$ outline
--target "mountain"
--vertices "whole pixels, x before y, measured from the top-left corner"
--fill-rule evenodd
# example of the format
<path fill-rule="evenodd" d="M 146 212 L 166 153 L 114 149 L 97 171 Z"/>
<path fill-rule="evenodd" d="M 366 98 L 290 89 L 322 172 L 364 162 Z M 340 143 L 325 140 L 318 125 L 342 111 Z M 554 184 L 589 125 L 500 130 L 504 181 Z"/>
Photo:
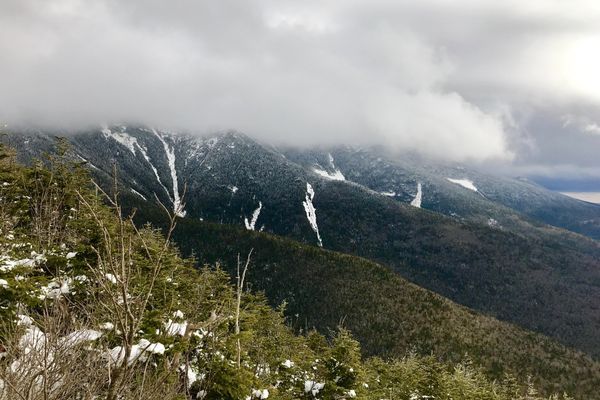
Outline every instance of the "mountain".
<path fill-rule="evenodd" d="M 402 357 L 408 354 L 433 354 L 438 360 L 450 364 L 471 362 L 479 368 L 491 379 L 501 381 L 506 374 L 517 375 L 521 385 L 530 377 L 543 394 L 566 391 L 577 398 L 596 395 L 596 388 L 600 382 L 600 364 L 588 355 L 568 348 L 551 339 L 488 316 L 482 315 L 411 283 L 383 266 L 365 259 L 304 244 L 280 236 L 246 230 L 242 227 L 186 219 L 179 219 L 173 238 L 179 245 L 184 255 L 195 257 L 199 266 L 217 264 L 235 276 L 239 258 L 244 259 L 251 251 L 251 261 L 247 277 L 251 290 L 264 292 L 273 307 L 285 306 L 285 313 L 291 326 L 301 332 L 314 328 L 324 333 L 333 331 L 341 324 L 352 332 L 361 343 L 364 355 L 388 358 Z M 152 219 L 160 226 L 166 225 L 165 213 L 156 206 L 146 206 L 128 193 L 130 205 L 137 210 L 135 215 L 139 224 Z"/>
<path fill-rule="evenodd" d="M 600 205 L 583 202 L 544 188 L 525 178 L 514 179 L 486 174 L 459 164 L 446 164 L 411 154 L 392 154 L 380 148 L 355 149 L 347 147 L 336 147 L 329 149 L 314 149 L 310 150 L 284 149 L 283 153 L 289 159 L 331 179 L 335 172 L 346 179 L 364 186 L 404 203 L 410 203 L 418 196 L 420 207 L 459 219 L 465 219 L 500 228 L 518 229 L 523 219 L 533 224 L 541 222 L 583 234 L 596 239 L 600 238 Z"/>
<path fill-rule="evenodd" d="M 273 237 L 253 234 L 225 225 L 216 225 L 169 216 L 166 236 L 151 227 L 137 227 L 131 218 L 123 216 L 119 196 L 109 198 L 90 183 L 89 176 L 61 145 L 58 154 L 27 167 L 15 163 L 13 153 L 0 144 L 0 337 L 0 399 L 143 399 L 147 400 L 334 399 L 379 400 L 391 394 L 398 398 L 439 399 L 542 400 L 533 381 L 540 383 L 542 392 L 569 390 L 583 398 L 594 398 L 600 377 L 597 363 L 550 340 L 489 319 L 490 333 L 498 333 L 493 342 L 483 343 L 485 329 L 468 321 L 487 319 L 469 315 L 450 302 L 404 281 L 384 268 L 359 259 Z M 219 246 L 236 239 L 239 246 L 261 246 L 259 259 L 267 280 L 277 269 L 293 279 L 280 276 L 273 287 L 295 292 L 287 295 L 322 327 L 342 312 L 355 311 L 347 320 L 354 326 L 374 328 L 378 313 L 369 307 L 392 305 L 406 317 L 403 324 L 407 334 L 420 323 L 417 334 L 406 336 L 430 347 L 445 329 L 464 327 L 467 333 L 446 332 L 441 348 L 477 350 L 476 343 L 485 347 L 474 355 L 517 354 L 528 362 L 517 364 L 507 356 L 491 357 L 490 362 L 511 361 L 507 366 L 494 364 L 497 370 L 533 372 L 537 375 L 527 380 L 508 375 L 491 381 L 473 361 L 443 362 L 432 355 L 407 354 L 400 358 L 370 358 L 362 356 L 360 345 L 344 327 L 321 334 L 315 331 L 294 332 L 282 310 L 270 307 L 262 294 L 248 288 L 247 263 L 235 283 L 217 264 L 197 269 L 193 259 L 182 259 L 170 236 L 176 222 L 184 222 L 213 256 L 218 258 Z M 348 272 L 364 274 L 354 290 L 387 289 L 400 293 L 387 304 L 378 295 L 353 302 L 351 309 L 337 302 L 348 300 L 353 290 L 339 293 L 315 314 L 310 308 L 325 299 L 319 285 L 303 285 L 302 270 L 331 276 L 331 289 L 342 289 Z M 290 256 L 301 257 L 303 269 L 283 269 Z M 156 204 L 148 203 L 140 213 L 166 216 Z M 261 268 L 251 264 L 252 279 L 260 284 Z M 508 348 L 516 339 L 525 340 L 523 348 Z M 188 231 L 179 229 L 175 235 L 189 239 Z M 471 338 L 470 329 L 475 335 L 473 345 L 462 338 Z M 395 320 L 381 308 L 385 321 Z M 202 232 L 209 234 L 208 241 L 196 236 Z M 231 259 L 229 252 L 220 255 Z"/>
<path fill-rule="evenodd" d="M 218 263 L 235 275 L 237 255 L 244 256 L 254 249 L 248 276 L 252 289 L 263 291 L 274 307 L 285 302 L 287 315 L 297 329 L 316 328 L 321 332 L 333 331 L 341 324 L 349 329 L 361 343 L 366 356 L 401 357 L 412 352 L 419 354 L 433 354 L 440 360 L 452 363 L 471 361 L 478 366 L 492 379 L 501 380 L 505 374 L 520 375 L 519 382 L 531 375 L 534 383 L 546 393 L 565 391 L 578 397 L 589 395 L 600 385 L 600 364 L 584 354 L 569 349 L 548 338 L 474 312 L 430 291 L 418 287 L 378 264 L 361 258 L 321 249 L 264 233 L 246 231 L 239 227 L 188 220 L 181 220 L 174 237 L 186 255 L 195 254 L 200 263 Z"/>
<path fill-rule="evenodd" d="M 549 336 L 597 357 L 600 353 L 600 340 L 596 333 L 600 327 L 600 245 L 593 239 L 549 225 L 510 206 L 508 199 L 528 199 L 540 215 L 556 212 L 549 208 L 555 195 L 528 183 L 491 177 L 466 170 L 450 170 L 420 161 L 404 160 L 402 166 L 374 150 L 343 149 L 317 153 L 313 150 L 280 150 L 257 142 L 239 133 L 227 133 L 208 138 L 172 134 L 145 128 L 122 126 L 68 136 L 75 154 L 106 187 L 110 187 L 110 176 L 115 165 L 120 182 L 142 209 L 152 202 L 154 195 L 187 221 L 201 220 L 248 227 L 373 260 L 384 265 L 413 282 L 476 310 Z M 52 147 L 53 138 L 48 133 L 8 135 L 6 140 L 16 148 L 24 161 Z M 565 206 L 568 210 L 572 201 L 583 205 L 574 220 L 596 209 L 569 199 Z M 414 202 L 420 182 L 421 202 Z M 525 209 L 523 201 L 514 201 Z"/>

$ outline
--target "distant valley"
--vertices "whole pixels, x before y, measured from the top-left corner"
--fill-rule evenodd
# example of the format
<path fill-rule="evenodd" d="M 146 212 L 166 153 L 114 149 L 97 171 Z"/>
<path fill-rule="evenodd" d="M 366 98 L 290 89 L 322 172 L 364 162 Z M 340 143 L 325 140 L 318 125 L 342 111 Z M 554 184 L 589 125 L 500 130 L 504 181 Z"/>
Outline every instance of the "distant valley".
<path fill-rule="evenodd" d="M 588 202 L 598 204 L 600 204 L 600 192 L 560 192 L 563 194 L 570 197 Z"/>

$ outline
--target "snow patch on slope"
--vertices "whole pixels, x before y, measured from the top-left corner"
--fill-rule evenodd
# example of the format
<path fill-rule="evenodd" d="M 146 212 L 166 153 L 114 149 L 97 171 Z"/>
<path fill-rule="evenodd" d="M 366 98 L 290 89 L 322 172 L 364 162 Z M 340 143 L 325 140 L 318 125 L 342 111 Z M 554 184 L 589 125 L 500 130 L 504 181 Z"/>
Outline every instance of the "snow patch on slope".
<path fill-rule="evenodd" d="M 313 171 L 319 175 L 327 179 L 341 181 L 345 181 L 345 176 L 340 172 L 342 171 L 336 170 L 332 173 L 327 172 L 327 171 L 319 169 L 320 168 L 313 168 Z"/>
<path fill-rule="evenodd" d="M 419 182 L 417 185 L 417 193 L 415 197 L 411 202 L 410 205 L 418 208 L 421 208 L 422 198 L 422 184 Z"/>
<path fill-rule="evenodd" d="M 473 181 L 466 179 L 459 179 L 447 178 L 447 180 L 451 182 L 459 185 L 469 190 L 476 192 L 478 192 L 478 188 L 474 185 Z"/>
<path fill-rule="evenodd" d="M 131 346 L 129 357 L 125 361 L 125 349 L 120 346 L 115 347 L 107 351 L 106 354 L 111 364 L 120 366 L 125 364 L 132 365 L 140 360 L 142 362 L 148 360 L 148 353 L 161 355 L 165 353 L 166 348 L 161 342 L 154 343 L 142 338 L 138 343 Z"/>
<path fill-rule="evenodd" d="M 172 202 L 174 201 L 170 194 L 169 190 L 166 187 L 162 182 L 158 173 L 157 168 L 153 164 L 144 146 L 140 145 L 136 138 L 131 136 L 124 132 L 114 132 L 106 127 L 101 130 L 105 138 L 111 138 L 113 139 L 130 150 L 132 154 L 136 155 L 135 154 L 136 149 L 140 152 L 146 161 L 150 166 L 159 184 L 166 192 Z M 88 161 L 81 157 L 83 161 Z"/>
<path fill-rule="evenodd" d="M 328 154 L 329 162 L 331 169 L 335 172 L 331 173 L 319 168 L 313 168 L 313 171 L 324 178 L 332 180 L 345 181 L 345 178 L 341 171 L 335 167 L 333 156 L 329 153 Z"/>
<path fill-rule="evenodd" d="M 312 229 L 316 234 L 318 240 L 318 244 L 321 248 L 323 246 L 318 227 L 316 217 L 316 210 L 312 202 L 314 198 L 315 194 L 313 189 L 311 185 L 307 181 L 307 188 L 306 192 L 305 201 L 303 201 L 303 205 L 306 213 L 307 218 Z"/>
<path fill-rule="evenodd" d="M 18 267 L 32 268 L 36 268 L 40 264 L 46 261 L 46 255 L 37 253 L 34 251 L 32 251 L 29 258 L 18 259 L 14 259 L 9 256 L 4 254 L 0 255 L 0 272 L 6 273 Z"/>
<path fill-rule="evenodd" d="M 380 192 L 380 194 L 388 197 L 395 197 L 396 195 L 396 193 L 392 191 L 388 191 L 384 192 Z"/>
<path fill-rule="evenodd" d="M 255 229 L 255 225 L 260 214 L 262 207 L 262 202 L 259 201 L 259 206 L 254 211 L 252 215 L 251 222 L 250 220 L 249 222 L 247 218 L 244 219 L 245 226 L 247 230 L 251 230 L 254 231 Z"/>
<path fill-rule="evenodd" d="M 176 159 L 174 149 L 169 146 L 162 136 L 154 128 L 152 131 L 162 143 L 166 154 L 171 175 L 172 183 L 173 199 L 173 206 L 175 214 L 180 217 L 184 217 L 187 213 L 184 210 L 185 205 L 181 202 L 178 185 L 178 180 L 175 163 Z"/>
<path fill-rule="evenodd" d="M 135 156 L 135 147 L 139 145 L 136 138 L 131 136 L 125 132 L 112 132 L 108 127 L 103 127 L 101 131 L 106 139 L 111 138 L 127 148 Z"/>
<path fill-rule="evenodd" d="M 35 377 L 41 374 L 56 358 L 69 349 L 85 343 L 95 341 L 101 337 L 103 333 L 90 329 L 74 331 L 62 337 L 58 337 L 57 340 L 51 340 L 41 329 L 37 327 L 29 316 L 23 315 L 17 315 L 18 320 L 17 325 L 24 327 L 25 329 L 15 348 L 20 350 L 14 353 L 17 355 L 10 365 L 9 369 L 14 373 L 22 374 L 25 371 Z M 40 385 L 40 380 L 34 378 L 30 385 Z M 2 393 L 3 382 L 0 378 L 0 393 Z"/>
<path fill-rule="evenodd" d="M 169 191 L 166 187 L 162 182 L 159 176 L 157 168 L 153 165 L 147 153 L 146 149 L 138 144 L 138 149 L 150 166 L 159 184 L 165 191 L 171 200 L 172 202 L 172 199 Z"/>

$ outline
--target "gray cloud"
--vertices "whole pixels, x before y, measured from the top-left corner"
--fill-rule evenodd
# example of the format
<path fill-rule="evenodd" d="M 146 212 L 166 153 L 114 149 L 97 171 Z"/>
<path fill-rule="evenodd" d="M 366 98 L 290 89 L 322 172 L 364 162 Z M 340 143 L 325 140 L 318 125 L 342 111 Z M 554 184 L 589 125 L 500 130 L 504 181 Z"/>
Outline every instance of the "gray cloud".
<path fill-rule="evenodd" d="M 33 124 L 74 129 L 92 124 L 130 121 L 202 133 L 225 129 L 238 129 L 270 142 L 298 144 L 379 143 L 457 160 L 509 160 L 520 168 L 562 163 L 590 168 L 600 166 L 586 155 L 590 148 L 599 149 L 599 135 L 590 135 L 581 124 L 564 125 L 563 116 L 576 115 L 579 120 L 600 121 L 593 111 L 600 102 L 600 78 L 594 78 L 593 66 L 600 68 L 600 58 L 587 54 L 600 39 L 600 6 L 589 0 L 566 1 L 540 0 L 517 2 L 423 0 L 416 2 L 384 0 L 309 0 L 301 2 L 284 0 L 207 1 L 111 0 L 5 0 L 0 3 L 0 118 L 11 124 Z"/>

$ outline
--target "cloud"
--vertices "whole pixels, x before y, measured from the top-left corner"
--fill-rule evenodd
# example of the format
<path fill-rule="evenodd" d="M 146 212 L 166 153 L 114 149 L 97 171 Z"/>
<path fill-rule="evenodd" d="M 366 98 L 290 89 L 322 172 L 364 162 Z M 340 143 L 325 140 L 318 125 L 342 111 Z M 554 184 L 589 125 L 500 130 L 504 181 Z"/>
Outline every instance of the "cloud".
<path fill-rule="evenodd" d="M 484 113 L 455 93 L 442 94 L 425 91 L 413 95 L 392 92 L 378 97 L 369 105 L 370 126 L 384 137 L 395 137 L 397 146 L 402 149 L 423 150 L 429 154 L 438 158 L 446 158 L 449 150 L 455 159 L 484 159 L 511 156 L 506 148 L 505 136 L 502 124 L 499 119 Z M 403 134 L 395 136 L 395 132 L 403 132 Z"/>
<path fill-rule="evenodd" d="M 591 134 L 600 135 L 600 125 L 594 122 L 591 122 L 583 127 L 584 132 L 590 133 Z"/>
<path fill-rule="evenodd" d="M 564 115 L 561 119 L 563 122 L 563 128 L 574 127 L 580 131 L 584 133 L 595 135 L 600 135 L 600 125 L 596 122 L 585 116 L 580 116 L 570 114 Z"/>
<path fill-rule="evenodd" d="M 381 0 L 307 0 L 302 2 L 283 0 L 210 1 L 110 0 L 3 0 L 0 9 L 0 119 L 12 124 L 30 124 L 73 129 L 108 122 L 135 122 L 201 133 L 234 128 L 270 142 L 306 145 L 341 143 L 362 144 L 377 143 L 456 160 L 517 159 L 531 153 L 529 148 L 545 149 L 531 123 L 548 104 L 562 115 L 572 112 L 570 104 L 595 104 L 594 91 L 568 74 L 586 59 L 564 64 L 562 53 L 572 47 L 574 58 L 583 57 L 581 39 L 595 37 L 598 6 L 586 0 L 565 3 L 534 0 L 525 4 L 518 2 L 423 0 L 418 2 Z"/>

